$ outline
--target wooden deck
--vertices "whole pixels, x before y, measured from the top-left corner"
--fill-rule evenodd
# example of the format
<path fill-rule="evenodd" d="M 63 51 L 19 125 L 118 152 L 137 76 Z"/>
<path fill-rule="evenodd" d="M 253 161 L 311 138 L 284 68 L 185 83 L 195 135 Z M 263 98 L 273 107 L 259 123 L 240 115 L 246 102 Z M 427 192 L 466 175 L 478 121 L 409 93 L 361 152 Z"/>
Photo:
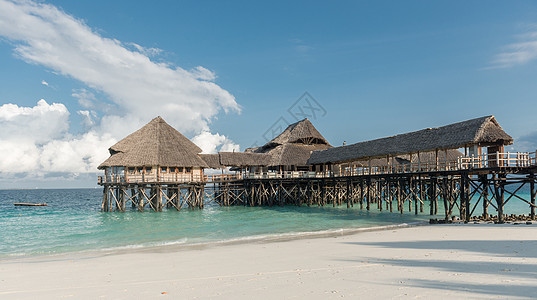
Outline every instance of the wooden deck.
<path fill-rule="evenodd" d="M 462 157 L 452 162 L 413 162 L 396 166 L 390 165 L 373 167 L 355 163 L 340 164 L 334 171 L 318 172 L 297 171 L 287 172 L 234 173 L 198 176 L 179 176 L 173 173 L 162 176 L 116 176 L 100 177 L 100 184 L 104 186 L 102 211 L 125 211 L 127 202 L 142 212 L 146 208 L 160 212 L 164 207 L 180 210 L 185 207 L 200 208 L 212 202 L 222 206 L 241 205 L 253 206 L 292 205 L 345 205 L 349 207 L 358 205 L 362 208 L 395 211 L 402 213 L 407 210 L 416 214 L 424 212 L 424 206 L 428 203 L 430 215 L 437 215 L 439 202 L 445 212 L 442 217 L 448 220 L 457 212 L 463 220 L 469 221 L 472 216 L 476 216 L 479 204 L 482 218 L 490 218 L 489 209 L 494 208 L 497 222 L 505 221 L 504 206 L 514 199 L 525 202 L 529 208 L 529 218 L 535 219 L 537 171 L 535 153 L 506 153 L 473 157 Z M 516 193 L 525 186 L 529 186 L 530 199 L 524 199 Z"/>

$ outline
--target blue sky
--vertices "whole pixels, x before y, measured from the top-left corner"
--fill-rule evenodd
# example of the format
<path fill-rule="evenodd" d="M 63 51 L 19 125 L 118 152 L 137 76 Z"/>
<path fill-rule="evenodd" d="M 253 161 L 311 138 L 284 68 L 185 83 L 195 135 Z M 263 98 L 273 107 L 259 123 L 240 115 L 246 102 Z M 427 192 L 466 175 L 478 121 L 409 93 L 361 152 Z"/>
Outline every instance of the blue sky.
<path fill-rule="evenodd" d="M 295 121 L 287 110 L 306 91 L 317 100 L 327 113 L 313 117 L 312 122 L 333 145 L 356 142 L 492 114 L 517 141 L 512 149 L 533 152 L 537 147 L 536 93 L 537 35 L 537 3 L 533 1 L 340 1 L 334 4 L 320 1 L 255 3 L 251 1 L 180 1 L 66 1 L 14 2 L 0 0 L 0 5 L 6 13 L 0 15 L 0 123 L 6 129 L 0 136 L 4 145 L 25 145 L 21 147 L 0 146 L 0 153 L 7 158 L 0 165 L 0 187 L 67 186 L 95 186 L 95 167 L 110 145 L 158 115 L 209 151 L 239 149 L 265 142 L 263 135 L 281 116 L 288 122 Z"/>

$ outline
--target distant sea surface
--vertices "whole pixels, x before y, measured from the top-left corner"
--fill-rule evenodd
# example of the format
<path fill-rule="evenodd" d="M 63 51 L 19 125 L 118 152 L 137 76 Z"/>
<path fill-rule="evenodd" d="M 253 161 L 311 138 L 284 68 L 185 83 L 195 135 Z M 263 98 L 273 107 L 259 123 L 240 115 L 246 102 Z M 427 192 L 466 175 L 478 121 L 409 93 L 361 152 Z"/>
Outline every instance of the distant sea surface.
<path fill-rule="evenodd" d="M 417 216 L 406 211 L 403 215 L 375 209 L 361 211 L 357 205 L 352 208 L 327 206 L 323 207 L 312 206 L 258 207 L 221 207 L 217 205 L 210 205 L 201 210 L 190 210 L 186 208 L 179 212 L 170 209 L 158 213 L 147 211 L 141 213 L 136 211 L 101 213 L 102 189 L 39 189 L 35 190 L 0 190 L 0 259 L 4 258 L 32 255 L 57 254 L 69 252 L 135 248 L 164 245 L 184 245 L 270 239 L 281 237 L 298 238 L 312 233 L 337 232 L 362 228 L 385 226 L 429 220 L 427 201 L 423 213 Z M 507 213 L 529 214 L 528 204 L 513 198 L 507 206 Z M 17 202 L 48 203 L 47 207 L 16 207 L 12 204 Z M 522 197 L 529 200 L 529 195 L 522 193 Z M 490 207 L 488 213 L 495 213 L 494 208 Z M 438 217 L 442 217 L 440 211 Z"/>

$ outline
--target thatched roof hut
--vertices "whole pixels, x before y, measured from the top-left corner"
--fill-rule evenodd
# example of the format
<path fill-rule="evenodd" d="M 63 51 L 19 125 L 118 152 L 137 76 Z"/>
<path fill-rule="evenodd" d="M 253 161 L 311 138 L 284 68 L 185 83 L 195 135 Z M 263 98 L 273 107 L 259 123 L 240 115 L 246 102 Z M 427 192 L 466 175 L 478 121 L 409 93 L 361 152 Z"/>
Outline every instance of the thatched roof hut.
<path fill-rule="evenodd" d="M 493 116 L 487 116 L 444 126 L 435 128 L 429 128 L 417 131 L 384 138 L 362 142 L 346 146 L 338 147 L 312 153 L 308 163 L 313 164 L 339 163 L 344 162 L 378 158 L 382 158 L 388 156 L 396 156 L 411 153 L 436 151 L 440 150 L 455 149 L 477 145 L 481 147 L 499 145 L 507 145 L 512 144 L 513 138 L 504 131 Z"/>
<path fill-rule="evenodd" d="M 143 127 L 128 136 L 109 148 L 111 156 L 105 161 L 99 165 L 99 169 L 118 166 L 125 167 L 157 166 L 182 167 L 197 167 L 204 168 L 208 167 L 207 163 L 197 155 L 203 151 L 187 138 L 168 124 L 160 117 L 160 116 L 155 118 Z"/>
<path fill-rule="evenodd" d="M 261 147 L 248 149 L 246 151 L 257 153 L 265 153 L 270 155 L 271 159 L 268 166 L 307 166 L 307 162 L 312 152 L 312 151 L 328 149 L 332 147 L 307 118 L 290 125 L 278 136 Z"/>
<path fill-rule="evenodd" d="M 207 164 L 209 168 L 216 169 L 223 169 L 227 167 L 236 167 L 241 168 L 255 166 L 268 166 L 271 161 L 271 155 L 263 153 L 239 152 L 220 152 L 217 154 L 200 154 L 200 156 Z"/>

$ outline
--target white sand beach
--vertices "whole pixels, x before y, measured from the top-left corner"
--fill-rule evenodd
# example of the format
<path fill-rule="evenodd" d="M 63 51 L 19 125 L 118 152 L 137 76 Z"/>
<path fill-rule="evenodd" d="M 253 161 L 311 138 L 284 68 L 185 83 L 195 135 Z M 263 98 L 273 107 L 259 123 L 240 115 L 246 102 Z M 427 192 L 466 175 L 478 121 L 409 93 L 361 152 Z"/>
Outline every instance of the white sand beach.
<path fill-rule="evenodd" d="M 423 226 L 364 232 L 348 235 L 273 242 L 261 242 L 197 248 L 165 247 L 93 255 L 73 254 L 4 260 L 0 262 L 0 299 L 55 299 L 64 298 L 87 299 L 254 299 L 359 299 L 422 298 L 426 299 L 495 298 L 537 298 L 537 225 L 501 225 L 469 224 Z"/>

